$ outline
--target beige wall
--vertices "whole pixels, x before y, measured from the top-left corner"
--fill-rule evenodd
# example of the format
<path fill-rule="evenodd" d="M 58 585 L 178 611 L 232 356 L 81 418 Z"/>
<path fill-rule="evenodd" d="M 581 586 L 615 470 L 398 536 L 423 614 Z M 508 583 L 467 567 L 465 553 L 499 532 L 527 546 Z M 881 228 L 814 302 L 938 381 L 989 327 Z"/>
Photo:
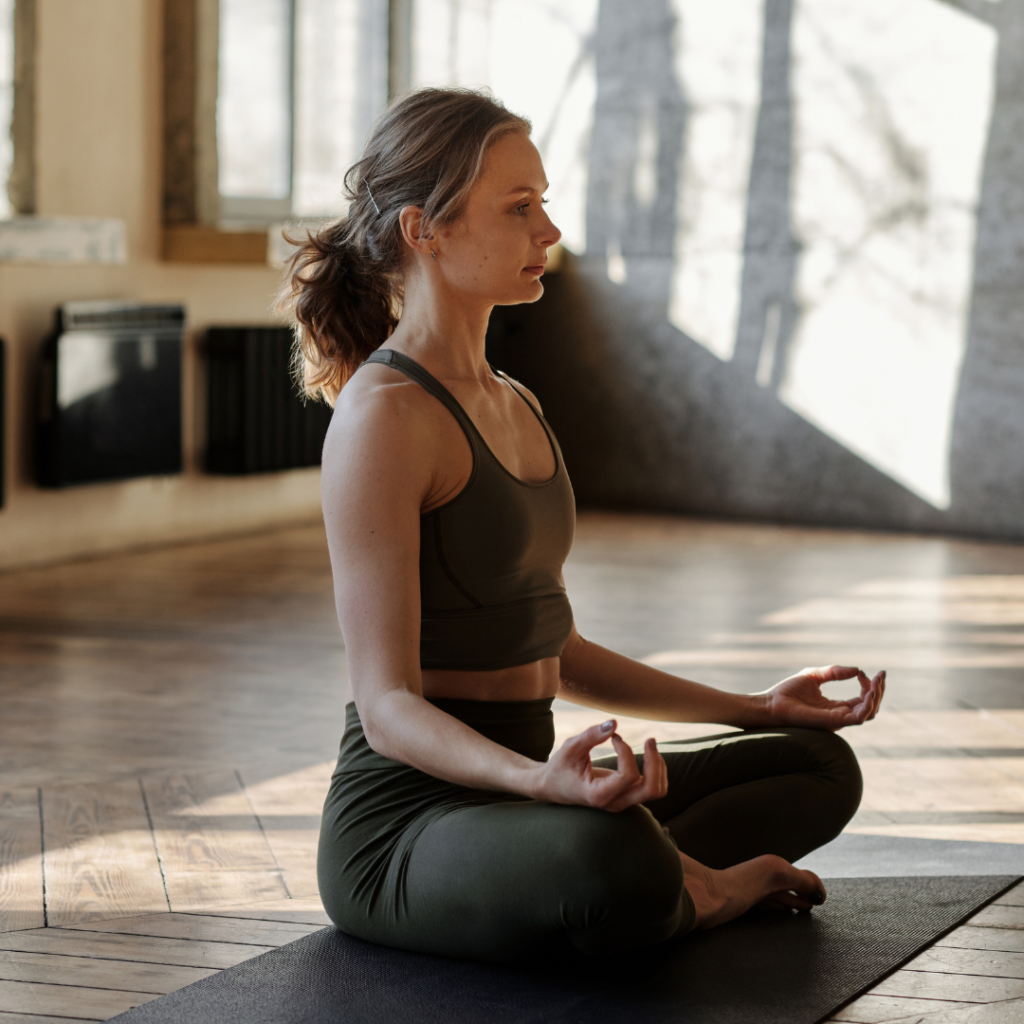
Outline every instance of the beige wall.
<path fill-rule="evenodd" d="M 156 0 L 39 0 L 37 123 L 38 213 L 43 216 L 87 215 L 123 218 L 127 225 L 129 260 L 125 266 L 39 266 L 0 264 L 0 335 L 8 342 L 6 503 L 0 511 L 0 568 L 83 555 L 126 547 L 248 530 L 319 516 L 319 470 L 303 470 L 235 479 L 204 476 L 197 471 L 200 413 L 196 406 L 195 334 L 211 323 L 272 323 L 270 308 L 279 272 L 258 267 L 166 265 L 159 260 L 161 181 L 161 43 L 162 3 Z M 34 487 L 31 476 L 31 401 L 36 354 L 59 302 L 103 297 L 183 302 L 191 329 L 185 357 L 185 472 L 178 476 L 46 491 Z"/>

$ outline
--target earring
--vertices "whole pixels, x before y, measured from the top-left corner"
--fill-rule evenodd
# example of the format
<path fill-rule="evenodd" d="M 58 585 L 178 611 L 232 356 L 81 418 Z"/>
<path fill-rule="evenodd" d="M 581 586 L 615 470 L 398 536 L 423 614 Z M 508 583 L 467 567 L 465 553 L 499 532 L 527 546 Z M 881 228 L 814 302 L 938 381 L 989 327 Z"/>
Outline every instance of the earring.
<path fill-rule="evenodd" d="M 430 249 L 430 254 L 432 261 L 436 261 L 436 255 L 433 249 Z"/>

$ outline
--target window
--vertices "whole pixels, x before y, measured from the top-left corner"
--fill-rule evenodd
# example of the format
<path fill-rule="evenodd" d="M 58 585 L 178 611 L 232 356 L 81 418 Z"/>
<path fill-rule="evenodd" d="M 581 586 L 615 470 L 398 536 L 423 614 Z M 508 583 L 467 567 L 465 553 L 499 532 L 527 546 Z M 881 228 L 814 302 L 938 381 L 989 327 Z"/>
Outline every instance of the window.
<path fill-rule="evenodd" d="M 552 218 L 563 233 L 563 245 L 580 254 L 586 249 L 585 214 L 589 172 L 590 137 L 596 92 L 593 43 L 598 11 L 598 0 L 411 0 L 408 84 L 413 87 L 425 85 L 489 87 L 509 108 L 532 119 L 533 138 L 543 158 L 550 185 L 548 196 Z"/>
<path fill-rule="evenodd" d="M 216 131 L 220 216 L 224 222 L 270 223 L 294 217 L 331 216 L 343 211 L 342 176 L 359 154 L 373 122 L 386 103 L 387 77 L 388 12 L 386 0 L 219 0 L 219 20 Z"/>

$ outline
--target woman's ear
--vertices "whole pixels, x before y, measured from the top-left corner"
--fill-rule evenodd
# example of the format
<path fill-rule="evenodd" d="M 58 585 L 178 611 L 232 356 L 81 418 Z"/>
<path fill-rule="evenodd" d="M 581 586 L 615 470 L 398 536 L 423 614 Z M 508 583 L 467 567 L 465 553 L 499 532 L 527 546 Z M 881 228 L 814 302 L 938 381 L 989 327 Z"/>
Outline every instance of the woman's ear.
<path fill-rule="evenodd" d="M 430 254 L 430 244 L 435 241 L 432 233 L 423 218 L 423 212 L 421 208 L 416 206 L 405 206 L 399 214 L 399 222 L 404 242 L 412 249 L 426 256 Z"/>

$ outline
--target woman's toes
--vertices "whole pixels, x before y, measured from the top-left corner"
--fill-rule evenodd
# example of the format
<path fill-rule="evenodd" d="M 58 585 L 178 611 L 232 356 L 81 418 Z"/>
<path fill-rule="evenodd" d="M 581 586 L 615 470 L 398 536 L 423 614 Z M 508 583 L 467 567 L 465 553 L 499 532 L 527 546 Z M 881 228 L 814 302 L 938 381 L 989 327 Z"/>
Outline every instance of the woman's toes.
<path fill-rule="evenodd" d="M 785 910 L 809 911 L 813 904 L 806 898 L 791 892 L 778 892 L 762 902 L 761 906 L 768 906 L 774 909 Z"/>

